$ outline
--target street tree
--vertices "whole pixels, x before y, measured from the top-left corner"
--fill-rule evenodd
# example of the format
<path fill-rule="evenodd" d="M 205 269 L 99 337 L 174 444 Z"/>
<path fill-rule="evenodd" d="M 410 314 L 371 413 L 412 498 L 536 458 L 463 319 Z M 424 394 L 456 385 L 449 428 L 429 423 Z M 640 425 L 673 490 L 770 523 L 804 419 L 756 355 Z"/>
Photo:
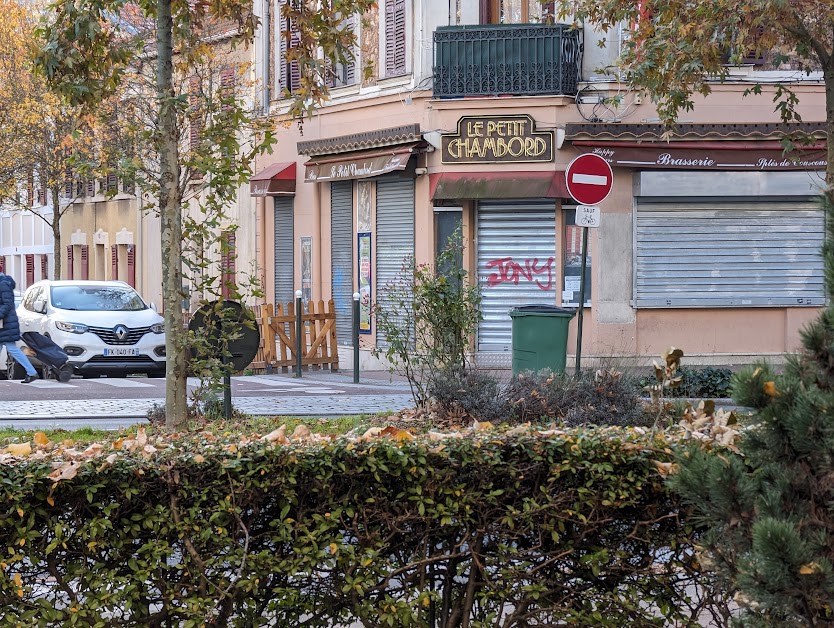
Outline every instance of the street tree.
<path fill-rule="evenodd" d="M 44 79 L 33 72 L 33 64 L 37 46 L 36 30 L 39 12 L 37 4 L 7 0 L 0 0 L 0 111 L 4 112 L 0 120 L 0 194 L 0 205 L 18 211 L 29 211 L 45 222 L 52 232 L 54 245 L 54 277 L 60 279 L 62 275 L 61 252 L 61 218 L 71 207 L 71 199 L 78 191 L 78 186 L 66 175 L 73 159 L 90 163 L 95 126 L 91 117 L 84 114 L 79 108 L 71 106 L 49 88 Z M 50 197 L 41 199 L 43 205 L 52 204 L 52 214 L 34 209 L 30 197 L 35 191 L 34 187 Z M 61 202 L 61 192 L 66 198 Z"/>
<path fill-rule="evenodd" d="M 183 151 L 183 139 L 189 123 L 189 92 L 178 88 L 178 81 L 186 80 L 212 56 L 206 35 L 214 26 L 225 25 L 231 47 L 246 46 L 252 41 L 258 23 L 250 0 L 219 0 L 208 3 L 182 2 L 175 0 L 144 0 L 135 3 L 124 0 L 59 0 L 51 4 L 41 29 L 43 43 L 36 62 L 53 89 L 71 104 L 94 109 L 111 97 L 117 98 L 131 76 L 153 76 L 152 91 L 137 104 L 151 104 L 150 125 L 135 137 L 147 140 L 151 149 L 146 155 L 152 167 L 138 166 L 133 170 L 154 173 L 144 181 L 154 211 L 159 214 L 161 226 L 162 273 L 167 362 L 165 421 L 169 430 L 183 427 L 187 416 L 186 379 L 189 357 L 188 336 L 184 331 L 184 237 L 187 232 L 189 171 L 206 179 L 197 208 L 218 207 L 231 197 L 233 189 L 249 180 L 254 155 L 268 149 L 274 138 L 267 129 L 247 140 L 238 131 L 254 122 L 255 112 L 238 99 L 227 98 L 209 119 L 225 121 L 224 125 L 211 125 L 200 132 L 202 150 Z M 338 0 L 324 3 L 293 2 L 283 9 L 286 17 L 294 19 L 294 42 L 287 59 L 297 61 L 301 75 L 300 89 L 293 94 L 292 115 L 300 120 L 328 97 L 326 83 L 320 80 L 334 58 L 343 60 L 354 35 L 343 25 L 349 16 L 367 10 L 372 0 Z"/>
<path fill-rule="evenodd" d="M 620 24 L 630 25 L 632 30 L 621 60 L 627 82 L 636 89 L 644 90 L 656 105 L 660 120 L 669 127 L 673 126 L 680 112 L 694 108 L 693 94 L 710 94 L 712 84 L 728 78 L 731 64 L 739 63 L 743 57 L 767 55 L 775 67 L 788 62 L 806 72 L 821 71 L 825 83 L 827 135 L 834 138 L 834 4 L 829 0 L 677 0 L 630 2 L 615 0 L 557 0 L 560 16 L 572 16 L 577 22 L 586 21 L 606 31 Z M 775 85 L 774 100 L 784 122 L 801 121 L 797 108 L 799 101 L 788 82 Z M 826 181 L 829 188 L 834 187 L 834 142 L 827 143 L 827 162 Z M 749 88 L 749 93 L 762 93 L 762 85 Z M 804 138 L 786 138 L 786 148 L 790 143 Z"/>

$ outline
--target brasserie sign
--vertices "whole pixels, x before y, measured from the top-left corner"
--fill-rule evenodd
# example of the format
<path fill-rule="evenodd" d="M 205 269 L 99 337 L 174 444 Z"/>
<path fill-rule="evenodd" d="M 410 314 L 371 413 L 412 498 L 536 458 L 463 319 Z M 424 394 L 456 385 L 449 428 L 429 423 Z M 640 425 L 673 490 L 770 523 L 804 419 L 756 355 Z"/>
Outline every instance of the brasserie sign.
<path fill-rule="evenodd" d="M 554 157 L 554 135 L 552 131 L 536 131 L 534 119 L 528 115 L 509 115 L 505 116 L 467 116 L 459 119 L 456 133 L 442 135 L 441 162 L 445 164 L 474 163 L 531 162 L 552 162 Z"/>

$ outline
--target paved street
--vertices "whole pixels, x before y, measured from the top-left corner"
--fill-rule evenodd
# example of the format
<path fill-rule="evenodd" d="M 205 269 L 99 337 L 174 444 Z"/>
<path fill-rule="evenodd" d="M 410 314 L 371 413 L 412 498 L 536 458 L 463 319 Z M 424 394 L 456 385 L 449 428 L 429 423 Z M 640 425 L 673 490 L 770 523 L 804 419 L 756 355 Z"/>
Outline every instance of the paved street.
<path fill-rule="evenodd" d="M 25 385 L 17 381 L 0 380 L 0 425 L 37 429 L 58 425 L 69 429 L 87 424 L 108 430 L 142 421 L 153 404 L 164 404 L 164 379 L 132 378 L 73 379 L 65 384 L 52 380 L 41 380 Z M 400 382 L 389 382 L 377 376 L 366 383 L 352 384 L 352 375 L 320 372 L 296 379 L 287 374 L 232 377 L 232 395 L 234 407 L 251 415 L 330 416 L 396 411 L 412 405 L 407 385 Z M 200 381 L 191 377 L 188 382 L 189 393 L 199 386 Z"/>

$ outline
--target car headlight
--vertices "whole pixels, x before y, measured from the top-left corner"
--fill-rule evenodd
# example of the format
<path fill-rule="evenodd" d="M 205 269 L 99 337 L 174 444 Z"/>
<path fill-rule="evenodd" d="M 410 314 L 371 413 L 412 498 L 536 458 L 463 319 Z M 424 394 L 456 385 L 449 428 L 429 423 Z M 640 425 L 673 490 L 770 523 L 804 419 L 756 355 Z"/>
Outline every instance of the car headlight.
<path fill-rule="evenodd" d="M 152 325 L 150 328 L 153 333 L 158 334 L 163 334 L 165 330 L 165 328 L 164 323 L 159 323 Z"/>
<path fill-rule="evenodd" d="M 55 324 L 57 329 L 63 331 L 72 333 L 81 334 L 88 332 L 89 327 L 86 325 L 75 323 L 71 323 L 60 321 L 56 321 Z"/>

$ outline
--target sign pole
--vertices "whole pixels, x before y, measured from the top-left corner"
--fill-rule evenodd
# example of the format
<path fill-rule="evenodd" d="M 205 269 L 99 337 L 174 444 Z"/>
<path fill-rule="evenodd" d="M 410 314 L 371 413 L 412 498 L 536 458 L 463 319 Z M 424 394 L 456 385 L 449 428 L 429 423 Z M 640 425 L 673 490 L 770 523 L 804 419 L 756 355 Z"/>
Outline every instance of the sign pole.
<path fill-rule="evenodd" d="M 296 371 L 295 378 L 302 378 L 302 346 L 303 332 L 302 309 L 302 290 L 297 290 L 295 294 L 296 300 L 295 308 L 296 310 Z"/>
<path fill-rule="evenodd" d="M 360 336 L 359 332 L 360 304 L 360 293 L 356 292 L 353 295 L 353 338 L 352 338 L 354 346 L 353 359 L 353 383 L 359 383 L 359 365 L 360 361 L 359 346 L 359 340 Z"/>
<path fill-rule="evenodd" d="M 575 371 L 576 375 L 580 373 L 582 339 L 583 327 L 583 315 L 585 296 L 585 280 L 587 261 L 588 237 L 588 227 L 583 227 L 581 267 L 578 314 L 577 325 L 577 343 L 576 350 Z"/>

